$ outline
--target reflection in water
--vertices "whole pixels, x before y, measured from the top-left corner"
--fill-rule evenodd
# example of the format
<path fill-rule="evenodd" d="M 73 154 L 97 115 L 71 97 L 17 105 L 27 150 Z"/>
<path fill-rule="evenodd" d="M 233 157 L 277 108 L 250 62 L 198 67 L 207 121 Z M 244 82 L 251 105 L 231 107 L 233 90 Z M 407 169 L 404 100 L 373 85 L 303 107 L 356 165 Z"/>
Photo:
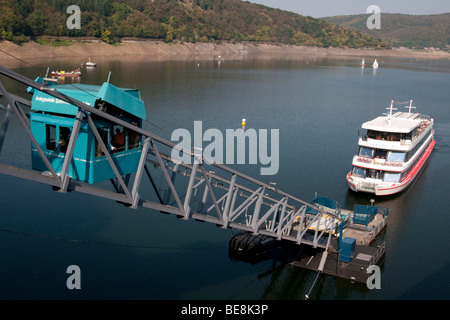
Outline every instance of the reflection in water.
<path fill-rule="evenodd" d="M 59 84 L 64 84 L 77 83 L 81 83 L 81 77 L 75 77 L 57 76 L 59 77 L 54 77 L 52 78 L 56 79 Z"/>

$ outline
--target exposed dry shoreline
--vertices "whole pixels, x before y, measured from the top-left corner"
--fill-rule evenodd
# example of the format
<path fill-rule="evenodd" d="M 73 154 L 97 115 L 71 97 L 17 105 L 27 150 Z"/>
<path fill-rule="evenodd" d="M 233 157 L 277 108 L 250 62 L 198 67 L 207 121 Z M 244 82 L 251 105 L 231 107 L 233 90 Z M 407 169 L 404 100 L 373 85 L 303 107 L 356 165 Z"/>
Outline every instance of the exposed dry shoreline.
<path fill-rule="evenodd" d="M 310 60 L 327 58 L 376 57 L 391 57 L 425 59 L 450 59 L 450 53 L 441 51 L 430 51 L 401 49 L 393 49 L 389 50 L 325 48 L 300 46 L 242 43 L 223 43 L 219 44 L 209 43 L 178 43 L 168 44 L 161 41 L 151 41 L 125 40 L 121 43 L 112 45 L 99 41 L 83 41 L 67 46 L 55 47 L 48 45 L 42 45 L 31 41 L 19 46 L 8 41 L 0 41 L 0 64 L 6 67 L 12 67 L 19 64 L 23 64 L 12 56 L 31 63 L 42 61 L 79 58 L 84 62 L 88 57 L 97 58 L 111 58 L 118 59 L 131 56 L 135 59 L 156 60 L 213 60 L 219 55 L 227 60 L 258 59 L 277 59 Z"/>

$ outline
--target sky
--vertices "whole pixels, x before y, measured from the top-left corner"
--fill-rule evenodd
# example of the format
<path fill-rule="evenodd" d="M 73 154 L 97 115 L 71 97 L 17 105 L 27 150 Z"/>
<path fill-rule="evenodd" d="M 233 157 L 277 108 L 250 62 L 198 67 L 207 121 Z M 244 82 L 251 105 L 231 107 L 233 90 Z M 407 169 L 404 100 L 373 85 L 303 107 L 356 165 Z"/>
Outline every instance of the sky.
<path fill-rule="evenodd" d="M 377 5 L 380 9 L 380 13 L 399 13 L 416 15 L 429 14 L 450 13 L 450 0 L 373 0 L 369 1 L 363 0 L 299 0 L 249 0 L 249 2 L 261 4 L 271 7 L 298 13 L 305 16 L 311 16 L 316 18 L 339 15 L 362 14 L 367 14 L 367 8 L 371 5 Z"/>

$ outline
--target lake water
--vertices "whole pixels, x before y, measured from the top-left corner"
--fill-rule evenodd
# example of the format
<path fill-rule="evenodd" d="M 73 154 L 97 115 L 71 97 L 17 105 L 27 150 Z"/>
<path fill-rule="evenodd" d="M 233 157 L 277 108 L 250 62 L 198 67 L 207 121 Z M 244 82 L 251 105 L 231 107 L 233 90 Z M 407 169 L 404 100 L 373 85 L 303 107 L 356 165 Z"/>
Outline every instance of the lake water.
<path fill-rule="evenodd" d="M 231 129 L 240 127 L 241 118 L 247 118 L 247 129 L 279 129 L 279 172 L 272 176 L 260 176 L 258 165 L 233 165 L 237 169 L 264 182 L 275 182 L 281 190 L 307 201 L 312 200 L 315 192 L 338 201 L 343 208 L 353 208 L 353 204 L 368 204 L 373 197 L 376 204 L 390 209 L 388 227 L 379 237 L 386 241 L 387 255 L 381 271 L 381 289 L 370 290 L 364 285 L 322 275 L 312 293 L 311 299 L 365 299 L 450 299 L 450 243 L 448 239 L 450 176 L 450 61 L 432 61 L 409 59 L 380 58 L 380 67 L 375 74 L 372 69 L 359 67 L 360 58 L 340 60 L 282 60 L 200 61 L 169 61 L 97 60 L 98 67 L 82 74 L 81 83 L 99 84 L 107 79 L 110 70 L 113 85 L 140 89 L 147 109 L 145 128 L 169 140 L 172 132 L 179 127 L 192 130 L 194 121 L 201 120 L 204 128 Z M 228 242 L 233 231 L 219 228 L 212 224 L 181 220 L 173 216 L 142 208 L 135 210 L 124 207 L 112 201 L 78 193 L 61 194 L 44 185 L 2 175 L 0 179 L 0 299 L 231 299 L 303 300 L 317 273 L 269 261 L 252 264 L 229 259 Z M 405 193 L 385 198 L 353 193 L 348 189 L 345 178 L 357 149 L 358 131 L 362 123 L 384 113 L 392 100 L 403 101 L 413 99 L 417 110 L 434 118 L 436 147 L 419 179 Z M 0 160 L 30 168 L 29 144 L 16 123 L 12 121 Z M 74 68 L 83 61 L 52 61 L 47 64 L 13 69 L 31 78 L 44 73 L 48 65 L 51 70 Z M 81 290 L 68 290 L 66 268 L 71 265 L 79 265 L 81 273 Z"/>

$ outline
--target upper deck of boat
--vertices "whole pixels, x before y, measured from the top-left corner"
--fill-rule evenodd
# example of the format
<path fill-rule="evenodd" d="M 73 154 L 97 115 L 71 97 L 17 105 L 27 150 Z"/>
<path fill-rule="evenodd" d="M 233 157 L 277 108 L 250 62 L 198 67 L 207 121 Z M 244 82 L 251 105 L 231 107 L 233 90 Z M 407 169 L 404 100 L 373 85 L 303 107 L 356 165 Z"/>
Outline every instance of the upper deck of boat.
<path fill-rule="evenodd" d="M 420 113 L 401 112 L 397 112 L 389 116 L 381 116 L 374 119 L 370 121 L 363 123 L 362 128 L 365 129 L 377 131 L 399 133 L 408 133 L 418 126 L 423 120 Z"/>

